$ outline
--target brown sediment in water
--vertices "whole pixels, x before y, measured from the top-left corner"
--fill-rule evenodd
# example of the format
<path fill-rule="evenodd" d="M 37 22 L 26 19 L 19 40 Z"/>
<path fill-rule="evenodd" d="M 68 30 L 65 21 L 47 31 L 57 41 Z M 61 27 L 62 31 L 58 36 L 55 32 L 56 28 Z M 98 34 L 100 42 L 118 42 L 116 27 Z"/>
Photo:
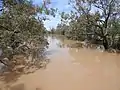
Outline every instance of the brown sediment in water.
<path fill-rule="evenodd" d="M 42 70 L 37 70 L 36 72 L 26 75 L 19 77 L 17 81 L 13 83 L 9 83 L 7 87 L 6 86 L 6 84 L 0 83 L 0 87 L 2 88 L 10 88 L 7 90 L 119 90 L 120 88 L 120 55 L 113 53 L 102 52 L 95 50 L 88 49 L 82 48 L 79 49 L 75 48 L 68 48 L 67 45 L 73 43 L 73 41 L 67 40 L 60 37 L 53 37 L 55 38 L 48 37 L 48 39 L 50 43 L 48 51 L 49 52 L 48 56 L 50 59 L 51 60 L 46 69 Z M 58 47 L 60 46 L 59 44 L 63 45 L 64 43 L 64 47 Z M 6 90 L 8 89 L 4 89 L 2 90 Z"/>

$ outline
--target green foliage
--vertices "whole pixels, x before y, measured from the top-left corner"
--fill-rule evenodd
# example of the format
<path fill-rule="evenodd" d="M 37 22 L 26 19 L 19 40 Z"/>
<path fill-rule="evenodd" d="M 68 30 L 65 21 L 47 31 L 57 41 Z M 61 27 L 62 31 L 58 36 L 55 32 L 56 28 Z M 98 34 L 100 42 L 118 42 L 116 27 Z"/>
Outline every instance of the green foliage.
<path fill-rule="evenodd" d="M 65 12 L 61 13 L 62 23 L 67 24 L 65 25 L 69 27 L 67 28 L 69 29 L 65 30 L 65 35 L 71 39 L 81 40 L 85 40 L 86 39 L 93 43 L 98 43 L 99 41 L 101 45 L 102 44 L 106 50 L 112 47 L 113 48 L 117 49 L 119 48 L 114 46 L 118 46 L 120 33 L 120 16 L 119 18 L 120 7 L 119 9 L 120 1 L 118 0 L 70 0 L 69 4 L 72 5 L 73 9 L 74 9 L 70 14 L 66 13 Z M 64 29 L 64 27 L 62 26 L 58 30 L 62 32 Z M 95 10 L 97 11 L 93 11 L 93 7 Z"/>
<path fill-rule="evenodd" d="M 41 7 L 33 5 L 32 2 L 33 1 L 21 0 L 3 0 L 2 5 L 3 3 L 4 8 L 2 8 L 2 14 L 0 16 L 0 48 L 2 49 L 2 53 L 0 61 L 1 61 L 5 58 L 9 58 L 8 59 L 10 63 L 12 61 L 14 56 L 17 55 L 24 55 L 26 57 L 30 55 L 33 51 L 39 51 L 39 55 L 40 53 L 42 55 L 41 51 L 43 51 L 48 44 L 46 39 L 45 38 L 45 30 L 46 30 L 43 23 L 42 18 L 38 17 L 37 14 L 38 13 L 43 14 L 41 13 L 45 10 L 47 10 L 47 8 L 45 8 L 45 6 L 41 8 Z M 53 14 L 54 10 L 53 11 L 51 14 Z M 49 12 L 51 12 L 50 9 Z M 41 58 L 40 56 L 39 59 Z"/>

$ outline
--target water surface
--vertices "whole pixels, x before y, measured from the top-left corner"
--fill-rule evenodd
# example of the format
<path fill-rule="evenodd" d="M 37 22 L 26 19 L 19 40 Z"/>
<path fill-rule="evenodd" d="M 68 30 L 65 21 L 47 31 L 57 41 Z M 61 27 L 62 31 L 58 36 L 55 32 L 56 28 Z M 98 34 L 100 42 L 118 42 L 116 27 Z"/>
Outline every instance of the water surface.
<path fill-rule="evenodd" d="M 78 48 L 69 48 L 68 45 L 74 43 L 75 41 L 65 39 L 64 37 L 57 36 L 55 37 L 50 37 L 52 36 L 48 37 L 49 45 L 49 47 L 46 53 L 49 58 L 50 58 L 50 62 L 47 67 L 47 68 L 43 70 L 39 70 L 32 74 L 26 75 L 21 76 L 18 81 L 10 84 L 11 90 L 120 90 L 120 55 L 116 54 L 109 53 L 105 52 L 101 52 L 97 50 L 94 50 L 82 48 L 76 49 Z"/>

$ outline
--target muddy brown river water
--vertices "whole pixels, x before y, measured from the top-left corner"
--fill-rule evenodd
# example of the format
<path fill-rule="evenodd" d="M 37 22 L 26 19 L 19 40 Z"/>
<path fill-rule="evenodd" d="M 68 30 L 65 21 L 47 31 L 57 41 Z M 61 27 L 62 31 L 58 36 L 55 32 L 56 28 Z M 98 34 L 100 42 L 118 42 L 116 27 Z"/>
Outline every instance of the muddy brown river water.
<path fill-rule="evenodd" d="M 111 53 L 103 52 L 96 50 L 87 49 L 83 48 L 82 49 L 72 48 L 67 47 L 68 44 L 71 44 L 75 42 L 75 41 L 68 40 L 62 37 L 48 37 L 49 45 L 49 47 L 47 51 L 47 55 L 50 60 L 50 63 L 48 64 L 46 69 L 38 70 L 34 73 L 26 75 L 22 75 L 16 82 L 10 84 L 10 89 L 7 90 L 120 90 L 120 55 Z M 4 85 L 2 84 L 0 83 L 0 85 Z"/>

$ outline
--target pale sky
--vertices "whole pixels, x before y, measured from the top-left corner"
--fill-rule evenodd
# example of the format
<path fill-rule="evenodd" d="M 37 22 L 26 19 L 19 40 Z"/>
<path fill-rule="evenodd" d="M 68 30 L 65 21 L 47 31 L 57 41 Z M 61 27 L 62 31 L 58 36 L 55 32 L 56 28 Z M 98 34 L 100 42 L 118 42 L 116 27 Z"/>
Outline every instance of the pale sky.
<path fill-rule="evenodd" d="M 70 12 L 72 9 L 72 7 L 68 5 L 68 0 L 50 0 L 51 2 L 51 4 L 49 6 L 53 8 L 58 8 L 58 11 L 62 12 L 62 11 L 66 12 Z M 48 29 L 54 27 L 56 27 L 59 22 L 60 24 L 61 18 L 60 20 L 60 16 L 57 12 L 56 17 L 49 16 L 47 17 L 51 20 L 46 20 L 44 23 L 46 28 Z M 36 4 L 41 5 L 42 0 L 34 0 L 32 1 Z"/>

